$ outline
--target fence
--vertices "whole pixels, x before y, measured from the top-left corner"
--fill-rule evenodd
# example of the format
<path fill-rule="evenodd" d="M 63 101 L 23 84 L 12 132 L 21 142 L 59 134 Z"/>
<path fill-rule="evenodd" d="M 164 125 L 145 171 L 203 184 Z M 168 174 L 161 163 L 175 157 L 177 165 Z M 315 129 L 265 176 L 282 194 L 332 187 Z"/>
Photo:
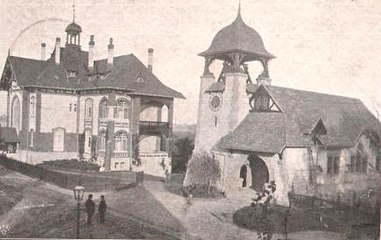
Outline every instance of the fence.
<path fill-rule="evenodd" d="M 52 170 L 41 167 L 40 166 L 32 165 L 22 162 L 4 157 L 0 157 L 0 165 L 2 165 L 6 168 L 23 174 L 35 178 L 46 181 L 67 189 L 72 189 L 80 183 L 89 191 L 95 191 L 115 189 L 131 187 L 136 185 L 138 178 L 136 173 L 132 172 L 120 172 L 116 173 L 112 172 L 90 172 L 92 173 L 86 172 L 82 173 L 76 172 Z"/>

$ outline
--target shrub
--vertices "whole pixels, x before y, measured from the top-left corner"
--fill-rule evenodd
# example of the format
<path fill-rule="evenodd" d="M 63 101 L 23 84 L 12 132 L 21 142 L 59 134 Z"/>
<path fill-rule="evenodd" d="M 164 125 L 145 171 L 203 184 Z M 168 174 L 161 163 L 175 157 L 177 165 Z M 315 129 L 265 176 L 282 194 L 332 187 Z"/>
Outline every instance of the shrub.
<path fill-rule="evenodd" d="M 208 153 L 204 152 L 200 152 L 193 155 L 191 159 L 188 164 L 187 174 L 189 179 L 190 184 L 194 184 L 203 186 L 207 186 L 207 193 L 211 193 L 211 187 L 214 186 L 220 177 L 220 170 L 218 161 L 211 157 Z"/>

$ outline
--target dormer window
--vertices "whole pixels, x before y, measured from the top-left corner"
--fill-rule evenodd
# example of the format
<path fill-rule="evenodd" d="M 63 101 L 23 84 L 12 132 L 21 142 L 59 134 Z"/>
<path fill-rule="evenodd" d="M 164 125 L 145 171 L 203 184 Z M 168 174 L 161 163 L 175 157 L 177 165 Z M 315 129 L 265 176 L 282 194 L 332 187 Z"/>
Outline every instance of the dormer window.
<path fill-rule="evenodd" d="M 258 111 L 269 111 L 270 109 L 270 105 L 269 107 L 270 101 L 270 99 L 268 95 L 263 92 L 261 92 L 256 96 L 254 105 L 254 109 Z"/>
<path fill-rule="evenodd" d="M 144 82 L 144 79 L 142 77 L 138 77 L 136 80 L 136 82 Z"/>
<path fill-rule="evenodd" d="M 70 78 L 74 78 L 76 74 L 74 71 L 70 71 L 68 74 L 69 79 Z"/>

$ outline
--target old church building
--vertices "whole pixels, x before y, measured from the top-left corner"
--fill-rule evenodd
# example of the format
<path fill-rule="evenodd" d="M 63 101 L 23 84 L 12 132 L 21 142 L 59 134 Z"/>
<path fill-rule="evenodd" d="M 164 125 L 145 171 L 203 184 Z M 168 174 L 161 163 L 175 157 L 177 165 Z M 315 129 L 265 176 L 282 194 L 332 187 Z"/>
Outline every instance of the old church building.
<path fill-rule="evenodd" d="M 254 190 L 261 190 L 264 183 L 274 180 L 277 186 L 275 196 L 277 203 L 287 205 L 289 192 L 304 195 L 313 195 L 330 200 L 339 198 L 343 201 L 354 201 L 367 192 L 380 189 L 381 165 L 380 142 L 381 124 L 364 105 L 360 100 L 352 98 L 293 89 L 276 86 L 276 82 L 270 79 L 269 62 L 276 57 L 267 51 L 261 37 L 257 31 L 245 24 L 239 11 L 234 22 L 220 30 L 215 36 L 209 48 L 198 55 L 205 57 L 205 67 L 201 78 L 196 136 L 194 153 L 204 151 L 209 152 L 219 163 L 221 175 L 217 185 L 227 196 L 238 195 L 246 196 L 250 200 Z M 258 60 L 263 67 L 263 71 L 256 79 L 250 76 L 247 63 Z M 212 62 L 218 62 L 223 65 L 221 71 L 216 77 L 209 68 Z M 189 184 L 189 179 L 187 175 L 184 184 Z"/>
<path fill-rule="evenodd" d="M 7 57 L 1 80 L 2 88 L 7 91 L 7 127 L 16 129 L 19 139 L 18 149 L 15 158 L 33 164 L 47 160 L 81 158 L 98 164 L 108 170 L 131 170 L 137 165 L 142 166 L 145 172 L 153 175 L 164 176 L 166 172 L 171 172 L 171 157 L 169 152 L 172 136 L 174 98 L 184 98 L 182 94 L 164 85 L 152 72 L 153 49 L 148 49 L 148 67 L 132 54 L 114 56 L 114 39 L 110 38 L 108 46 L 101 46 L 108 54 L 106 59 L 94 60 L 95 40 L 93 34 L 90 38 L 87 52 L 81 49 L 81 27 L 74 21 L 66 27 L 66 38 L 62 47 L 60 38 L 56 39 L 55 47 L 50 56 L 46 58 L 46 43 L 41 43 L 41 60 L 12 56 Z"/>

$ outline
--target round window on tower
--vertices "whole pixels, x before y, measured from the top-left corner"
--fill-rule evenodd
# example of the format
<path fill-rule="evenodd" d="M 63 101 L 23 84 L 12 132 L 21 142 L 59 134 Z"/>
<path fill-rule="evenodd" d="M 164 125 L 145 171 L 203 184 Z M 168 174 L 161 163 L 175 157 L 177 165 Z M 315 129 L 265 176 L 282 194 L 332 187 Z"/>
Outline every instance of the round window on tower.
<path fill-rule="evenodd" d="M 209 101 L 209 105 L 212 111 L 218 111 L 222 105 L 222 99 L 221 95 L 211 95 Z"/>

